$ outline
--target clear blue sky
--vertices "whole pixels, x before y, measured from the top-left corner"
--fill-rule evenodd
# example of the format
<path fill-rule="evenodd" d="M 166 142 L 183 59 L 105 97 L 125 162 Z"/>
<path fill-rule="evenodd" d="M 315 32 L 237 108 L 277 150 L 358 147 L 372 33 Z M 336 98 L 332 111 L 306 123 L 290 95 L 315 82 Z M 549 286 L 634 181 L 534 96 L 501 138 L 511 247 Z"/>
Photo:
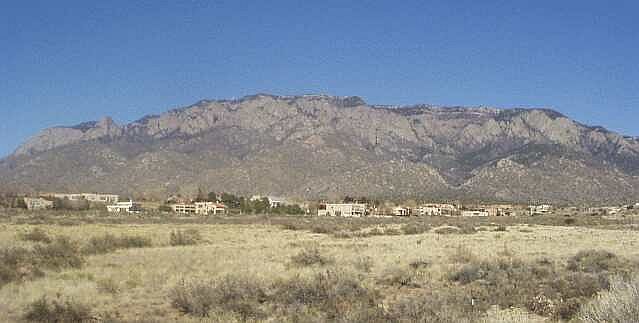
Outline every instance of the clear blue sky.
<path fill-rule="evenodd" d="M 373 104 L 400 104 L 429 103 L 447 105 L 552 107 L 584 123 L 599 125 L 630 135 L 639 135 L 639 1 L 512 1 L 343 1 L 13 1 L 0 1 L 0 157 L 11 152 L 24 140 L 45 127 L 74 124 L 108 115 L 121 123 L 203 99 L 230 98 L 261 92 L 280 94 L 324 93 L 338 95 L 358 95 Z"/>

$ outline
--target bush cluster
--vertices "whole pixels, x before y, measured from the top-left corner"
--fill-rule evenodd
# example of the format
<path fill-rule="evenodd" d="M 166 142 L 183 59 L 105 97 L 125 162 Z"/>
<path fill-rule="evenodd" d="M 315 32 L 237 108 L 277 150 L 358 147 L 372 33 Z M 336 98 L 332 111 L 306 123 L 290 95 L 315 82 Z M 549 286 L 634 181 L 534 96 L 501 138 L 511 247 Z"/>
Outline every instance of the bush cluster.
<path fill-rule="evenodd" d="M 199 231 L 195 229 L 189 229 L 185 230 L 175 230 L 171 232 L 169 242 L 170 246 L 183 246 L 194 245 L 198 244 L 201 240 L 201 236 Z"/>
<path fill-rule="evenodd" d="M 89 322 L 92 318 L 91 310 L 88 306 L 81 303 L 70 300 L 54 300 L 50 301 L 45 297 L 44 297 L 30 304 L 27 308 L 23 318 L 27 321 L 34 322 L 52 323 L 63 322 Z"/>
<path fill-rule="evenodd" d="M 271 310 L 274 315 L 288 318 L 296 322 L 322 322 L 326 321 L 341 322 L 376 322 L 370 318 L 383 316 L 379 295 L 374 291 L 362 285 L 359 280 L 342 273 L 326 271 L 307 278 L 297 276 L 290 279 L 278 281 L 269 285 L 259 283 L 246 277 L 226 276 L 211 282 L 180 283 L 168 293 L 172 306 L 187 314 L 204 317 L 217 313 L 235 313 L 242 321 L 262 319 L 267 316 L 266 310 Z"/>
<path fill-rule="evenodd" d="M 457 283 L 473 294 L 479 305 L 485 308 L 492 305 L 498 305 L 503 308 L 518 307 L 525 308 L 536 314 L 551 317 L 556 320 L 568 320 L 574 317 L 583 303 L 601 291 L 607 290 L 609 286 L 609 276 L 630 268 L 612 254 L 598 251 L 584 251 L 573 257 L 564 265 L 559 265 L 548 261 L 528 262 L 510 258 L 502 258 L 491 261 L 472 259 L 450 274 L 449 280 Z"/>
<path fill-rule="evenodd" d="M 38 227 L 37 227 L 26 233 L 23 233 L 20 237 L 22 240 L 36 242 L 46 243 L 50 243 L 52 240 L 50 236 L 42 229 Z"/>
<path fill-rule="evenodd" d="M 152 243 L 149 238 L 140 236 L 131 236 L 125 235 L 117 236 L 108 233 L 102 236 L 97 236 L 90 238 L 88 242 L 83 249 L 83 252 L 90 254 L 103 254 L 115 251 L 119 249 L 152 247 Z"/>
<path fill-rule="evenodd" d="M 297 254 L 291 257 L 291 263 L 298 266 L 304 266 L 302 267 L 308 266 L 319 265 L 321 266 L 333 263 L 333 259 L 323 255 L 318 248 L 315 247 L 311 248 L 306 248 L 302 250 Z"/>

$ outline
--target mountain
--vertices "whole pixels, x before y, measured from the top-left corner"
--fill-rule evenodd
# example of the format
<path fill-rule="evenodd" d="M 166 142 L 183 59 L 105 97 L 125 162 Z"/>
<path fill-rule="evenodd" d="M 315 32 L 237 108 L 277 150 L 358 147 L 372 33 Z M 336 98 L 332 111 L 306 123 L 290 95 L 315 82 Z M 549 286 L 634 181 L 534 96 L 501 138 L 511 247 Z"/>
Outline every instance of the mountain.
<path fill-rule="evenodd" d="M 188 107 L 172 110 L 157 116 L 148 116 L 126 125 L 119 125 L 109 118 L 70 127 L 48 128 L 27 141 L 10 156 L 0 161 L 1 188 L 5 190 L 37 191 L 101 191 L 160 198 L 173 193 L 192 194 L 200 188 L 206 191 L 225 191 L 243 194 L 270 194 L 312 199 L 335 199 L 346 195 L 394 198 L 485 200 L 526 202 L 532 200 L 579 203 L 616 202 L 635 199 L 639 194 L 639 140 L 614 133 L 603 128 L 583 125 L 555 111 L 544 109 L 508 109 L 420 106 L 400 107 L 367 105 L 360 97 L 338 97 L 322 95 L 278 96 L 259 94 L 236 100 L 201 101 Z"/>

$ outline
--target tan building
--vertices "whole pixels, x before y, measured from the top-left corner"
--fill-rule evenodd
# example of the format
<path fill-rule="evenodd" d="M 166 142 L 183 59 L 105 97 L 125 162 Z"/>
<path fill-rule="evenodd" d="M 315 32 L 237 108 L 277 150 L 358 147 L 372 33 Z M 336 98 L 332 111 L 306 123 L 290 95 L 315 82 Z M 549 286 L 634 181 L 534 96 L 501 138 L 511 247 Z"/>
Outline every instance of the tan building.
<path fill-rule="evenodd" d="M 318 216 L 331 216 L 354 217 L 360 217 L 366 215 L 366 204 L 356 203 L 344 203 L 340 204 L 321 204 L 318 208 Z"/>
<path fill-rule="evenodd" d="M 55 202 L 47 200 L 43 198 L 32 198 L 26 197 L 24 198 L 25 205 L 26 205 L 28 210 L 38 210 L 49 209 L 53 208 Z"/>
<path fill-rule="evenodd" d="M 139 213 L 143 210 L 140 204 L 132 201 L 127 201 L 129 202 L 119 202 L 115 204 L 107 206 L 107 211 L 113 213 Z"/>

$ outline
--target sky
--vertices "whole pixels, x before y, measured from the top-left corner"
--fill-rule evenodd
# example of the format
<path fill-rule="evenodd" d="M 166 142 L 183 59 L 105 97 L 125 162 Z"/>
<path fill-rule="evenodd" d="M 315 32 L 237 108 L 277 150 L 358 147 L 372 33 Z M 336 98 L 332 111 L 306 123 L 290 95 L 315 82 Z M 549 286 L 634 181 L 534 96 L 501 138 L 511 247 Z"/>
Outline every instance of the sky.
<path fill-rule="evenodd" d="M 343 96 L 358 95 L 371 104 L 418 104 L 507 107 L 551 107 L 585 124 L 600 125 L 626 135 L 639 135 L 639 1 L 540 0 L 470 1 L 352 1 L 336 0 L 314 1 L 52 1 L 0 0 L 0 157 L 9 154 L 24 141 L 46 127 L 75 124 L 110 116 L 120 124 L 206 99 L 229 99 L 257 93 L 290 95 L 318 93 Z"/>

